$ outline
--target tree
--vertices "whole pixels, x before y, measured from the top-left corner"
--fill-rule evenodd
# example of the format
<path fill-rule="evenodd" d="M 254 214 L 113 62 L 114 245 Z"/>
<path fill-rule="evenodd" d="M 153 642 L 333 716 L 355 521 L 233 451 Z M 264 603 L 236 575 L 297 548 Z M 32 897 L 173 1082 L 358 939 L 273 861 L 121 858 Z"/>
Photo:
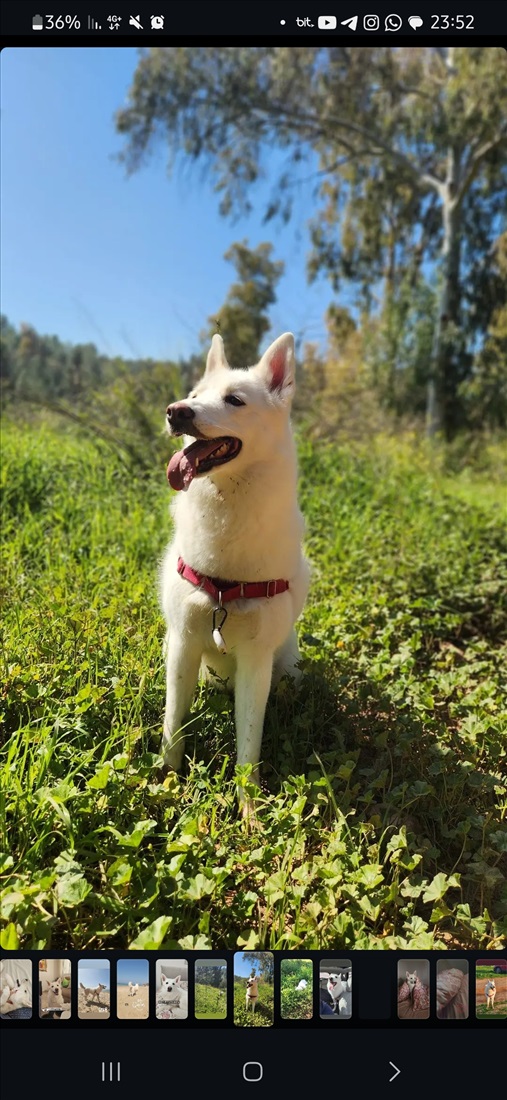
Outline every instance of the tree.
<path fill-rule="evenodd" d="M 244 961 L 252 962 L 252 972 L 257 974 L 268 984 L 273 984 L 274 967 L 273 956 L 270 952 L 260 951 L 247 951 L 242 953 Z"/>
<path fill-rule="evenodd" d="M 503 430 L 507 427 L 507 230 L 494 243 L 483 266 L 481 288 L 486 300 L 484 309 L 489 308 L 490 315 L 484 341 L 474 358 L 471 375 L 463 384 L 462 394 L 466 407 L 470 426 L 476 428 L 487 426 Z"/>
<path fill-rule="evenodd" d="M 10 323 L 5 315 L 0 315 L 0 381 L 2 389 L 2 395 L 11 390 L 14 382 L 15 363 L 18 338 L 14 326 Z"/>
<path fill-rule="evenodd" d="M 283 273 L 284 265 L 281 261 L 275 262 L 271 261 L 272 244 L 262 243 L 254 250 L 247 248 L 247 241 L 233 243 L 223 258 L 233 263 L 239 280 L 230 287 L 226 301 L 218 313 L 209 318 L 211 326 L 208 334 L 209 338 L 218 330 L 224 339 L 228 361 L 234 366 L 242 367 L 254 365 L 260 357 L 260 342 L 271 326 L 266 311 L 275 300 L 275 285 Z"/>
<path fill-rule="evenodd" d="M 122 158 L 129 171 L 136 170 L 155 141 L 163 136 L 168 143 L 170 166 L 181 153 L 210 167 L 225 215 L 248 209 L 250 189 L 263 172 L 273 146 L 287 151 L 287 161 L 265 216 L 290 218 L 296 164 L 305 162 L 314 168 L 319 209 L 311 228 L 310 276 L 325 270 L 337 290 L 343 278 L 355 283 L 369 305 L 376 282 L 384 282 L 384 297 L 395 292 L 398 278 L 417 255 L 419 264 L 431 266 L 431 277 L 438 287 L 427 385 L 427 421 L 430 434 L 442 427 L 449 436 L 455 431 L 460 386 L 472 366 L 469 351 L 463 344 L 463 281 L 473 268 L 465 259 L 468 212 L 477 204 L 488 217 L 490 237 L 506 191 L 507 69 L 502 48 L 376 47 L 317 46 L 304 43 L 304 47 L 190 47 L 154 48 L 144 52 L 135 73 L 128 105 L 117 113 L 117 128 L 127 139 Z"/>

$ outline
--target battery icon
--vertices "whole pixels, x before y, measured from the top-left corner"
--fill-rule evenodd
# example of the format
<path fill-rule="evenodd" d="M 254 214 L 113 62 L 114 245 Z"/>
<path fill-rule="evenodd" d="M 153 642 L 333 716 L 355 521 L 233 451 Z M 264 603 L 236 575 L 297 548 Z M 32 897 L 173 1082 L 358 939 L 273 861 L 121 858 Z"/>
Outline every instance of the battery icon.
<path fill-rule="evenodd" d="M 40 15 L 35 15 L 32 20 L 32 30 L 43 30 L 43 17 Z"/>

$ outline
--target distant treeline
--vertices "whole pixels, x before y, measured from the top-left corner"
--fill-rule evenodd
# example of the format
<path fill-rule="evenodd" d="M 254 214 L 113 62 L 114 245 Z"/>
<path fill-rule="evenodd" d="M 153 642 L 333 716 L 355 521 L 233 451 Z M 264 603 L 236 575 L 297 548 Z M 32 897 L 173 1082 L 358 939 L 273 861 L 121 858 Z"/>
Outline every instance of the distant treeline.
<path fill-rule="evenodd" d="M 3 395 L 17 399 L 40 400 L 44 402 L 77 401 L 81 398 L 88 398 L 91 393 L 109 387 L 126 373 L 133 378 L 162 371 L 175 382 L 179 380 L 181 388 L 196 369 L 202 369 L 202 357 L 196 355 L 187 361 L 156 361 L 148 358 L 127 360 L 121 357 L 113 357 L 101 354 L 93 343 L 77 344 L 61 341 L 57 335 L 41 335 L 30 324 L 22 323 L 18 331 L 3 315 L 0 320 L 1 378 Z"/>

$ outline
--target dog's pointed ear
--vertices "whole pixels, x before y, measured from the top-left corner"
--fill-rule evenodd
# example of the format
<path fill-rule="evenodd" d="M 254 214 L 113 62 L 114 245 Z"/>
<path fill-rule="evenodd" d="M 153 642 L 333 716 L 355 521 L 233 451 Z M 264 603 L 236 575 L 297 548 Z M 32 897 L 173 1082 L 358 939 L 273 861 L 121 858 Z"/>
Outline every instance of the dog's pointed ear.
<path fill-rule="evenodd" d="M 206 365 L 205 376 L 210 374 L 215 370 L 220 368 L 225 369 L 230 369 L 225 354 L 223 338 L 216 332 L 213 336 L 210 349 L 208 353 L 207 361 Z"/>
<path fill-rule="evenodd" d="M 295 383 L 295 356 L 294 337 L 292 333 L 287 332 L 274 341 L 263 355 L 256 369 L 264 379 L 270 392 L 286 399 L 292 399 Z"/>

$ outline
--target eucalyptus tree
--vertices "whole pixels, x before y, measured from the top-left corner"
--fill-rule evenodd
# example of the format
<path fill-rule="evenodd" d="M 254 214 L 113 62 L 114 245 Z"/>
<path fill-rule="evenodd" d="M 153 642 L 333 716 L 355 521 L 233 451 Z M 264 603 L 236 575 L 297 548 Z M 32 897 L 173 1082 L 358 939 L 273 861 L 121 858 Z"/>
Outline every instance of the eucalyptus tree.
<path fill-rule="evenodd" d="M 284 270 L 284 262 L 271 260 L 272 245 L 264 241 L 254 249 L 249 248 L 246 241 L 233 243 L 223 257 L 232 263 L 236 270 L 238 280 L 230 286 L 224 305 L 210 318 L 210 328 L 205 341 L 218 330 L 224 339 L 227 358 L 232 366 L 249 366 L 255 364 L 260 356 L 260 347 L 262 339 L 270 327 L 268 309 L 276 300 L 275 287 Z"/>
<path fill-rule="evenodd" d="M 433 331 L 427 373 L 427 423 L 430 434 L 441 428 L 450 436 L 457 426 L 460 387 L 472 369 L 470 346 L 465 347 L 464 283 L 469 299 L 474 268 L 473 233 L 467 238 L 474 208 L 487 227 L 489 240 L 496 236 L 506 189 L 507 59 L 501 47 L 402 47 L 307 45 L 291 47 L 185 47 L 151 48 L 141 54 L 126 106 L 117 113 L 116 125 L 127 141 L 120 156 L 129 172 L 137 169 L 158 140 L 167 144 L 169 168 L 181 156 L 204 165 L 220 198 L 220 211 L 227 216 L 250 210 L 254 184 L 282 159 L 265 217 L 290 218 L 300 175 L 309 171 L 314 179 L 309 276 L 325 271 L 338 291 L 344 279 L 355 285 L 369 308 L 375 290 L 387 301 L 415 258 L 435 288 Z"/>

